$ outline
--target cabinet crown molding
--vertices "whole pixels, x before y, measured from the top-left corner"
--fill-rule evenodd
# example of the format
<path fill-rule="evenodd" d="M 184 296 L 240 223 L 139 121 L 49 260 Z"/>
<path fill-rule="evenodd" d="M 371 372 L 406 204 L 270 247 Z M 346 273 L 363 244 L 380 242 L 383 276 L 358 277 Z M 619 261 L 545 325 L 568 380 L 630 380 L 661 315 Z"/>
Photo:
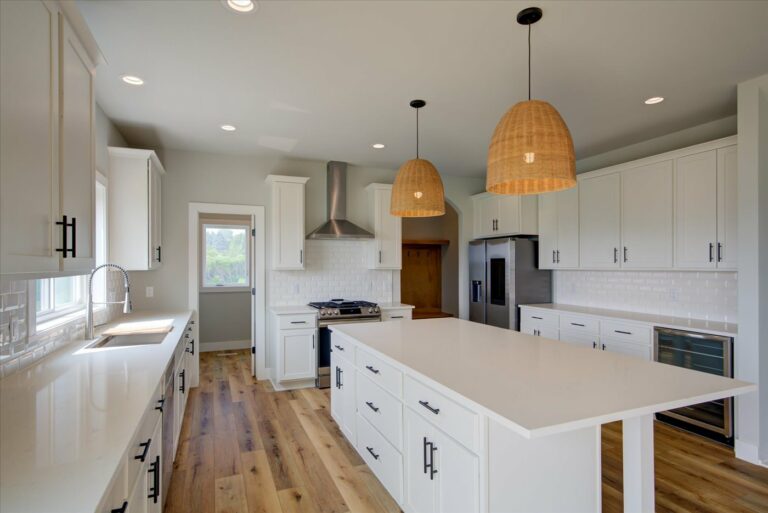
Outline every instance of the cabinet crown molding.
<path fill-rule="evenodd" d="M 304 184 L 310 180 L 310 177 L 295 176 L 281 175 L 277 175 L 269 174 L 265 179 L 265 183 L 283 182 Z"/>
<path fill-rule="evenodd" d="M 161 174 L 165 174 L 165 169 L 157 154 L 154 150 L 119 147 L 113 147 L 112 146 L 108 147 L 108 155 L 110 156 L 141 159 L 151 159 L 154 165 Z"/>

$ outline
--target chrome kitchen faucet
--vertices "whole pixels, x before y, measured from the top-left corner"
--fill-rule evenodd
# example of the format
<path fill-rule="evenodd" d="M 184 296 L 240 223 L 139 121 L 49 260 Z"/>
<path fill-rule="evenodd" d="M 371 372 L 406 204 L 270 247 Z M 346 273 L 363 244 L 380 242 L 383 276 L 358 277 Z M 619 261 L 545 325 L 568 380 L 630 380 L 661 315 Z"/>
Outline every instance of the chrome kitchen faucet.
<path fill-rule="evenodd" d="M 107 263 L 96 267 L 90 274 L 88 282 L 88 299 L 86 325 L 86 339 L 94 338 L 93 307 L 94 304 L 124 304 L 123 313 L 131 313 L 132 307 L 130 298 L 129 279 L 128 275 L 125 269 L 115 264 Z M 110 267 L 118 269 L 123 273 L 125 292 L 125 297 L 123 301 L 103 302 L 94 303 L 93 298 L 92 283 L 94 274 L 101 269 L 106 267 Z"/>

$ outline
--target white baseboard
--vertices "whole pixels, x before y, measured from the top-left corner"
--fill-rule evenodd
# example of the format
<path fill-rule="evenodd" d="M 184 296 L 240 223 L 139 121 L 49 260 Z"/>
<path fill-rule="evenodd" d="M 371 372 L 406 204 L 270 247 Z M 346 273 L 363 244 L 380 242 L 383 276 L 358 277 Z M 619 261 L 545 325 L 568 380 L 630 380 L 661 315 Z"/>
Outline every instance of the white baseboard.
<path fill-rule="evenodd" d="M 758 447 L 752 444 L 741 441 L 736 438 L 734 446 L 735 454 L 736 458 L 743 460 L 756 465 L 766 466 L 766 464 L 760 461 Z"/>
<path fill-rule="evenodd" d="M 210 352 L 226 350 L 233 350 L 248 349 L 251 344 L 251 340 L 235 340 L 231 341 L 208 342 L 200 343 L 199 352 Z"/>
<path fill-rule="evenodd" d="M 275 391 L 283 391 L 300 389 L 307 388 L 313 388 L 317 385 L 314 378 L 307 380 L 299 380 L 288 382 L 284 384 L 279 383 L 270 378 L 270 380 Z"/>

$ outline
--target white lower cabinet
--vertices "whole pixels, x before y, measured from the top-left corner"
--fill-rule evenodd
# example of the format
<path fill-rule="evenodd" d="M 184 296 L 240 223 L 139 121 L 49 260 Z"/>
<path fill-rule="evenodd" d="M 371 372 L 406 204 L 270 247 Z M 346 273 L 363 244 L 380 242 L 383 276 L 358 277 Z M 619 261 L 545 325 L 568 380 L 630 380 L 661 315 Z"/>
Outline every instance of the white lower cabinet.
<path fill-rule="evenodd" d="M 470 513 L 480 511 L 479 473 L 479 458 L 453 440 L 409 408 L 406 408 L 405 419 L 406 444 L 405 449 L 405 470 L 406 492 L 404 504 L 407 511 L 417 513 Z"/>
<path fill-rule="evenodd" d="M 620 340 L 609 338 L 603 338 L 600 342 L 600 346 L 602 350 L 620 353 L 641 358 L 647 360 L 651 360 L 652 356 L 652 350 L 650 345 L 637 344 L 625 342 Z"/>
<path fill-rule="evenodd" d="M 402 503 L 403 492 L 403 461 L 400 452 L 389 443 L 363 416 L 358 415 L 357 422 L 357 449 L 363 459 L 387 490 L 398 503 Z"/>
<path fill-rule="evenodd" d="M 331 415 L 349 441 L 354 445 L 356 441 L 357 425 L 356 384 L 356 371 L 354 365 L 348 360 L 340 356 L 338 350 L 331 352 Z"/>
<path fill-rule="evenodd" d="M 272 380 L 276 389 L 281 390 L 311 386 L 317 376 L 317 332 L 316 328 L 317 318 L 316 313 L 276 313 L 271 317 L 272 321 L 270 330 L 271 350 L 275 356 L 274 370 Z"/>

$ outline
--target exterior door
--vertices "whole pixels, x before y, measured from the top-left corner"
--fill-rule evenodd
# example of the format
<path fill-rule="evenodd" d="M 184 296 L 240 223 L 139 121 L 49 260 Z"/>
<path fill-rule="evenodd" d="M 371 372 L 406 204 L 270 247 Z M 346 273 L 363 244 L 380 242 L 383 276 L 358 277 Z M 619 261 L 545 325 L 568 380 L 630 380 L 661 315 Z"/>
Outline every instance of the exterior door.
<path fill-rule="evenodd" d="M 582 180 L 579 184 L 579 245 L 580 263 L 582 268 L 619 268 L 620 224 L 620 177 L 617 173 Z"/>
<path fill-rule="evenodd" d="M 621 266 L 625 268 L 671 268 L 673 263 L 673 160 L 653 164 L 625 171 L 621 174 L 622 190 L 622 231 Z"/>
<path fill-rule="evenodd" d="M 0 75 L 3 79 L 0 95 L 0 274 L 59 272 L 59 254 L 53 250 L 58 247 L 61 230 L 53 223 L 59 220 L 59 159 L 56 151 L 58 143 L 58 74 L 54 72 L 58 67 L 58 12 L 51 4 L 42 2 L 4 2 L 0 3 Z"/>
<path fill-rule="evenodd" d="M 68 247 L 75 250 L 62 259 L 62 270 L 89 272 L 94 266 L 94 245 L 93 240 L 95 213 L 95 160 L 94 147 L 95 99 L 93 83 L 94 68 L 81 44 L 64 17 L 60 15 L 60 85 L 61 91 L 60 118 L 60 213 L 68 217 L 68 222 L 75 222 L 76 226 L 66 230 Z"/>
<path fill-rule="evenodd" d="M 510 272 L 510 239 L 493 239 L 486 242 L 487 287 L 486 300 L 486 324 L 508 329 L 510 325 L 510 306 L 509 302 Z"/>
<path fill-rule="evenodd" d="M 677 161 L 675 195 L 676 240 L 675 263 L 676 267 L 693 268 L 715 268 L 715 246 L 717 235 L 717 154 L 716 149 L 680 158 Z"/>

